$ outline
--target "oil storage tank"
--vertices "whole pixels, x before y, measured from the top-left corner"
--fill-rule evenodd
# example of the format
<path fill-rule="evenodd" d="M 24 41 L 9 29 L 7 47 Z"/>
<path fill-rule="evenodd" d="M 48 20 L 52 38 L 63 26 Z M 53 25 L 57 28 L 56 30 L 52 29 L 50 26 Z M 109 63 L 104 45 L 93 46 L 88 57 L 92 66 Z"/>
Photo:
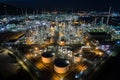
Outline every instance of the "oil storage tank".
<path fill-rule="evenodd" d="M 74 60 L 75 64 L 76 62 L 80 62 L 81 60 L 82 55 L 80 54 L 75 54 L 74 56 Z"/>
<path fill-rule="evenodd" d="M 42 55 L 41 59 L 42 57 L 42 62 L 45 63 L 50 63 L 54 61 L 55 57 L 55 53 L 51 51 L 47 51 L 49 52 L 43 52 Z"/>
<path fill-rule="evenodd" d="M 54 68 L 55 72 L 60 73 L 65 73 L 69 70 L 69 66 L 70 64 L 69 60 L 61 58 L 57 59 L 54 61 Z"/>

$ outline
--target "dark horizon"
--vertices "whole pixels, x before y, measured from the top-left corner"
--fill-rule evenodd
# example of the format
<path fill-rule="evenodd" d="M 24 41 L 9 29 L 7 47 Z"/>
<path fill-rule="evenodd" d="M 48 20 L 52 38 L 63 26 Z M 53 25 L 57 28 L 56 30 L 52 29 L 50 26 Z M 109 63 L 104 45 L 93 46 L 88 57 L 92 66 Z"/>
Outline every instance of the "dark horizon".
<path fill-rule="evenodd" d="M 118 0 L 91 0 L 93 1 L 89 0 L 0 0 L 0 3 L 4 3 L 7 4 L 20 8 L 24 8 L 39 9 L 45 9 L 43 8 L 50 9 L 71 9 L 85 11 L 108 11 L 108 10 L 110 6 L 112 7 L 112 11 L 120 11 L 120 7 L 119 5 L 120 1 Z"/>

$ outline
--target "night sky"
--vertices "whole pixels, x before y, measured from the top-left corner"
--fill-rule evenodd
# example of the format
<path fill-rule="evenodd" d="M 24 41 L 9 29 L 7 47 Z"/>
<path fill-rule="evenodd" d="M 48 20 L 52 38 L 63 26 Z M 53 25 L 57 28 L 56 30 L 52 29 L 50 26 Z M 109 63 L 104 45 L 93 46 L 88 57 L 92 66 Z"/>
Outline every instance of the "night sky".
<path fill-rule="evenodd" d="M 114 12 L 115 11 L 120 11 L 120 7 L 119 3 L 120 5 L 120 0 L 0 0 L 0 2 L 4 3 L 11 4 L 18 7 L 33 8 L 70 8 L 84 10 L 93 10 L 108 11 L 109 6 L 111 6 Z"/>

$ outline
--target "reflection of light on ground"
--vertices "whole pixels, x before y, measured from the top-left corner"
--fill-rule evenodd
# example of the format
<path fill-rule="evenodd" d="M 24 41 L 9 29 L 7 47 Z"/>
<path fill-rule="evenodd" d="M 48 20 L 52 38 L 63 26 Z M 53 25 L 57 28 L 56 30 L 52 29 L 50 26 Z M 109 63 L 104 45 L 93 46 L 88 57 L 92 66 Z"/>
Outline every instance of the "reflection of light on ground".
<path fill-rule="evenodd" d="M 103 52 L 101 50 L 97 49 L 98 50 L 94 50 L 95 54 L 101 56 L 103 55 Z"/>
<path fill-rule="evenodd" d="M 42 70 L 45 69 L 45 65 L 44 67 L 43 63 L 39 62 L 35 64 L 37 65 L 36 66 L 37 68 Z"/>
<path fill-rule="evenodd" d="M 33 54 L 31 53 L 29 53 L 25 55 L 26 58 L 30 60 L 31 59 L 33 58 Z"/>
<path fill-rule="evenodd" d="M 77 67 L 78 72 L 79 71 L 85 71 L 87 68 L 87 66 L 83 64 L 79 65 Z"/>
<path fill-rule="evenodd" d="M 59 77 L 54 74 L 52 76 L 52 80 L 60 80 L 60 77 Z"/>

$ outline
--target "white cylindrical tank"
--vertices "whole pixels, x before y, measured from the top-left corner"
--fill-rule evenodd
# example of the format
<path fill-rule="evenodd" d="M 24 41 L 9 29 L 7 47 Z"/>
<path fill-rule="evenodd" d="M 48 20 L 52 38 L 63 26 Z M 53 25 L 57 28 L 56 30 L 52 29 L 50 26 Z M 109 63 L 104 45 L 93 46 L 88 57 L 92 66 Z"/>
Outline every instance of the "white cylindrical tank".
<path fill-rule="evenodd" d="M 81 60 L 81 56 L 83 55 L 79 54 L 75 54 L 77 55 L 74 55 L 74 60 L 75 64 L 76 62 L 80 62 Z"/>
<path fill-rule="evenodd" d="M 42 53 L 42 62 L 45 63 L 50 63 L 54 61 L 55 57 L 55 53 L 53 52 L 49 52 L 51 51 Z"/>
<path fill-rule="evenodd" d="M 60 73 L 66 73 L 69 69 L 69 64 L 70 64 L 69 60 L 65 59 L 56 59 L 54 62 L 54 68 L 55 72 Z"/>

